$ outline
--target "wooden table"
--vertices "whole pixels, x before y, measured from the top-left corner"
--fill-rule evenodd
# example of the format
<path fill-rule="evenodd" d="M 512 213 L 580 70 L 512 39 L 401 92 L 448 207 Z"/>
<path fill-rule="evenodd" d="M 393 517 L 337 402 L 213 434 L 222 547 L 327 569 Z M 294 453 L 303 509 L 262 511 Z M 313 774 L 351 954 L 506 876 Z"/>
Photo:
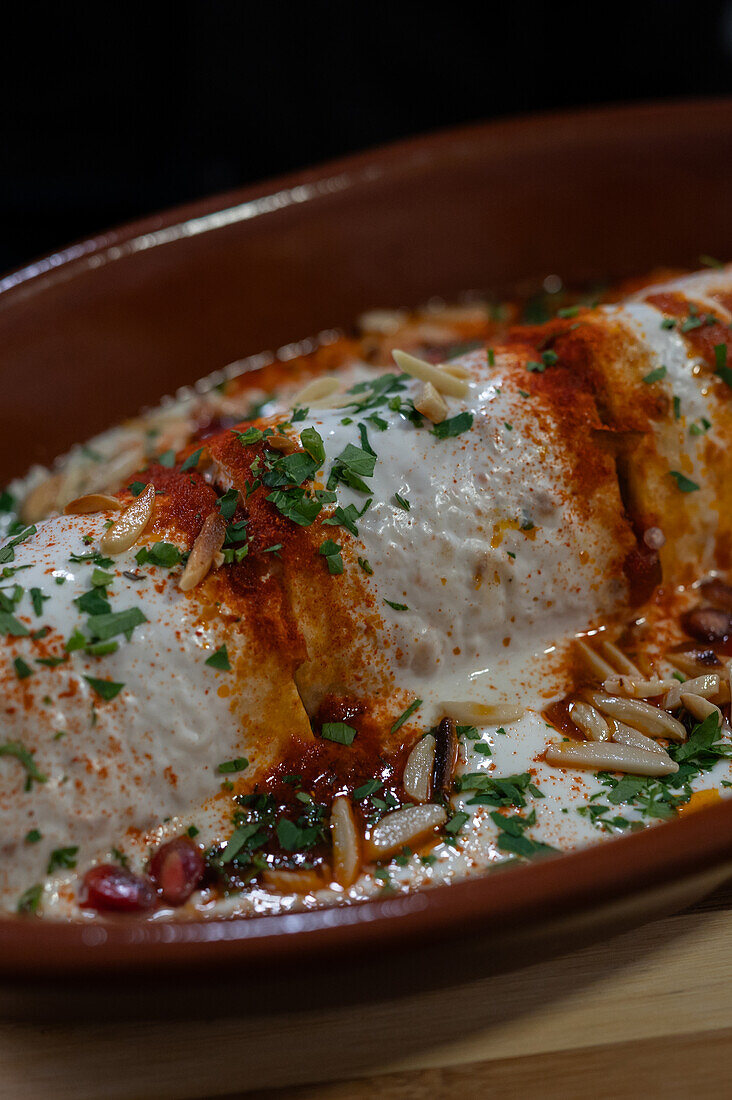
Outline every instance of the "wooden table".
<path fill-rule="evenodd" d="M 727 887 L 692 909 L 592 947 L 506 975 L 476 980 L 464 985 L 346 1008 L 265 1015 L 250 1012 L 237 1018 L 111 1022 L 80 1025 L 17 1022 L 0 1020 L 0 1097 L 16 1100 L 143 1098 L 260 1097 L 264 1100 L 343 1100 L 347 1098 L 519 1097 L 604 1098 L 617 1097 L 704 1097 L 732 1095 L 732 887 Z"/>

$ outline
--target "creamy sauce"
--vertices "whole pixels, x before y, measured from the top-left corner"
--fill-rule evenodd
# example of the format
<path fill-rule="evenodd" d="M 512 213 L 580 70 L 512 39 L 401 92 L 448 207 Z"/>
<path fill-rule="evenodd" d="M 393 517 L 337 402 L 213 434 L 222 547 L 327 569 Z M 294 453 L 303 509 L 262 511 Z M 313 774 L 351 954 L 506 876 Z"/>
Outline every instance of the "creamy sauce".
<path fill-rule="evenodd" d="M 231 834 L 232 794 L 257 789 L 294 739 L 310 744 L 318 708 L 334 691 L 369 702 L 369 720 L 387 730 L 411 702 L 410 715 L 382 741 L 390 752 L 439 721 L 448 703 L 519 704 L 527 710 L 520 720 L 484 727 L 461 740 L 458 775 L 529 776 L 513 809 L 480 804 L 474 789 L 453 794 L 450 812 L 466 815 L 462 827 L 382 868 L 367 868 L 347 890 L 331 884 L 302 895 L 253 886 L 225 897 L 206 887 L 179 914 L 260 913 L 353 900 L 384 891 L 455 880 L 514 858 L 501 819 L 521 811 L 521 837 L 562 852 L 649 821 L 636 807 L 589 812 L 609 791 L 601 775 L 547 764 L 543 752 L 559 736 L 540 713 L 572 684 L 571 639 L 604 624 L 622 623 L 634 605 L 627 564 L 644 529 L 662 528 L 661 568 L 678 593 L 653 620 L 658 633 L 672 637 L 679 611 L 693 603 L 692 582 L 717 567 L 720 541 L 730 525 L 723 449 L 732 438 L 729 392 L 677 327 L 664 327 L 657 307 L 634 301 L 603 307 L 553 334 L 558 356 L 519 336 L 488 355 L 485 346 L 454 360 L 467 380 L 467 395 L 448 399 L 448 418 L 464 417 L 462 429 L 443 437 L 405 415 L 423 384 L 402 376 L 384 398 L 358 409 L 352 389 L 384 375 L 352 354 L 339 368 L 340 407 L 309 409 L 290 425 L 293 387 L 260 407 L 258 425 L 280 430 L 297 444 L 303 430 L 314 429 L 326 452 L 314 488 L 324 492 L 328 474 L 350 446 L 375 459 L 358 488 L 337 481 L 315 524 L 299 527 L 275 514 L 272 531 L 286 530 L 286 543 L 255 545 L 241 569 L 224 565 L 188 596 L 178 587 L 183 564 L 140 563 L 135 555 L 161 538 L 184 554 L 193 540 L 172 514 L 112 562 L 93 559 L 112 513 L 46 519 L 32 536 L 14 546 L 2 585 L 14 618 L 0 657 L 4 743 L 23 748 L 0 759 L 0 901 L 12 911 L 24 890 L 39 882 L 44 915 L 95 919 L 79 906 L 78 875 L 95 862 L 121 858 L 142 873 L 152 847 L 191 828 L 202 845 L 225 845 Z M 65 500 L 79 491 L 118 488 L 149 458 L 135 424 L 94 440 L 96 465 L 77 458 L 62 468 Z M 246 506 L 252 455 L 226 431 L 210 437 L 211 462 L 202 480 L 222 493 L 238 489 Z M 138 622 L 101 656 L 68 640 L 89 628 L 89 593 L 97 589 L 114 613 L 136 609 Z M 155 454 L 188 446 L 196 404 L 188 394 L 157 420 Z M 667 284 L 728 318 L 715 296 L 731 278 L 715 273 Z M 551 379 L 562 370 L 562 339 L 568 356 L 592 367 L 592 386 L 577 374 L 576 417 Z M 724 759 L 690 781 L 690 790 L 725 790 L 732 768 Z M 622 437 L 627 459 L 626 485 L 619 485 L 613 450 L 595 445 L 613 433 Z M 325 539 L 334 541 L 343 569 L 330 575 L 321 549 Z M 256 575 L 282 603 L 281 611 L 251 588 Z M 349 506 L 358 533 L 328 522 Z M 234 419 L 243 406 L 229 396 Z M 627 519 L 630 499 L 637 529 Z"/>

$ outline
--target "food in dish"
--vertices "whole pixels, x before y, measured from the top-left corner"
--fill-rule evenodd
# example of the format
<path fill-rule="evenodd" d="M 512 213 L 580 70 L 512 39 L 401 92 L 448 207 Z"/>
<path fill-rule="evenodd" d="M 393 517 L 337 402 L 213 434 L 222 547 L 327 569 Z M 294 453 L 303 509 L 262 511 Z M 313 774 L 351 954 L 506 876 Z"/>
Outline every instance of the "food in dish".
<path fill-rule="evenodd" d="M 517 305 L 369 315 L 359 338 L 329 336 L 314 350 L 218 378 L 73 450 L 52 472 L 36 470 L 2 496 L 7 536 L 0 550 L 3 726 L 0 748 L 1 898 L 6 910 L 94 920 L 103 912 L 136 912 L 156 918 L 275 912 L 440 883 L 644 826 L 722 797 L 732 779 L 728 720 L 732 531 L 730 501 L 732 267 L 639 286 L 622 299 L 595 305 L 569 299 L 548 318 L 519 321 Z"/>

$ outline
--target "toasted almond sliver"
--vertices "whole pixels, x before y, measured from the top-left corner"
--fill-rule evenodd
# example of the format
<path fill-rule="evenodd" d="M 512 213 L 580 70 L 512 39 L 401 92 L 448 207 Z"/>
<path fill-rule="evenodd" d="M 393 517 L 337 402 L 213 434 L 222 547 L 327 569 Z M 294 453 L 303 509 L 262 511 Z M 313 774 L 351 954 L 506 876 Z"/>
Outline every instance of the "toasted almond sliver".
<path fill-rule="evenodd" d="M 684 691 L 681 692 L 681 702 L 687 711 L 694 717 L 701 722 L 711 714 L 716 714 L 718 725 L 722 726 L 722 713 L 718 707 L 703 697 L 699 695 Z"/>
<path fill-rule="evenodd" d="M 659 753 L 663 753 L 664 749 L 657 742 L 629 726 L 617 720 L 612 719 L 613 731 L 612 739 L 615 743 L 626 745 L 647 751 Z"/>
<path fill-rule="evenodd" d="M 586 735 L 591 741 L 606 741 L 610 739 L 611 732 L 608 723 L 598 711 L 590 705 L 581 701 L 577 701 L 570 704 L 569 711 L 570 718 Z"/>
<path fill-rule="evenodd" d="M 100 550 L 105 554 L 116 555 L 125 551 L 131 547 L 141 535 L 151 518 L 153 513 L 155 501 L 155 490 L 153 484 L 148 484 L 135 500 L 130 503 L 113 526 L 106 531 L 100 540 Z"/>
<path fill-rule="evenodd" d="M 340 386 L 339 380 L 332 376 L 316 378 L 305 385 L 303 389 L 292 399 L 292 407 L 312 404 L 316 400 L 330 396 L 338 390 Z"/>
<path fill-rule="evenodd" d="M 575 640 L 575 647 L 582 658 L 588 670 L 601 680 L 617 675 L 616 669 L 601 657 L 597 652 L 581 639 Z"/>
<path fill-rule="evenodd" d="M 607 742 L 565 742 L 551 745 L 546 751 L 545 758 L 549 763 L 567 767 L 588 768 L 597 771 L 618 771 L 631 774 L 655 776 L 674 774 L 678 771 L 678 765 L 664 752 L 658 753 L 622 744 Z"/>
<path fill-rule="evenodd" d="M 459 363 L 443 363 L 440 368 L 447 373 L 459 379 L 469 379 L 471 376 L 471 372 Z"/>
<path fill-rule="evenodd" d="M 436 424 L 444 421 L 447 415 L 447 406 L 444 399 L 431 382 L 426 382 L 414 403 L 414 408 L 432 422 Z"/>
<path fill-rule="evenodd" d="M 686 741 L 687 732 L 683 724 L 666 712 L 642 700 L 626 699 L 591 691 L 590 695 L 595 706 L 605 714 L 617 719 L 647 735 L 654 737 L 665 737 L 675 741 Z"/>
<path fill-rule="evenodd" d="M 45 518 L 52 511 L 56 509 L 58 497 L 62 483 L 61 474 L 54 474 L 46 477 L 27 494 L 20 507 L 20 517 L 24 523 L 31 524 Z"/>
<path fill-rule="evenodd" d="M 468 701 L 454 701 L 441 703 L 441 709 L 446 716 L 454 719 L 457 723 L 478 726 L 486 726 L 497 725 L 519 719 L 525 713 L 525 708 L 520 706 L 502 703 L 494 704 L 485 704 Z"/>
<path fill-rule="evenodd" d="M 101 493 L 90 493 L 70 501 L 64 508 L 64 514 L 88 514 L 97 512 L 123 509 L 125 505 L 116 497 Z"/>
<path fill-rule="evenodd" d="M 295 871 L 274 869 L 264 871 L 262 876 L 265 887 L 280 893 L 303 894 L 312 894 L 324 888 L 326 884 L 319 874 L 314 870 Z"/>
<path fill-rule="evenodd" d="M 436 746 L 436 739 L 432 734 L 428 734 L 419 740 L 410 753 L 403 774 L 403 788 L 407 795 L 420 803 L 426 803 L 431 796 L 432 776 Z"/>
<path fill-rule="evenodd" d="M 610 694 L 628 696 L 632 698 L 654 698 L 672 690 L 676 681 L 667 679 L 638 679 L 625 675 L 607 678 L 603 684 L 603 690 Z"/>
<path fill-rule="evenodd" d="M 719 674 L 705 674 L 681 681 L 674 679 L 663 701 L 663 707 L 667 710 L 675 710 L 681 706 L 681 693 L 686 692 L 701 695 L 706 698 L 713 697 L 720 691 L 722 685 Z M 718 702 L 727 702 L 723 697 Z"/>
<path fill-rule="evenodd" d="M 294 453 L 300 449 L 297 442 L 286 435 L 276 433 L 266 438 L 266 443 L 269 447 L 278 451 L 284 454 L 290 454 Z"/>
<path fill-rule="evenodd" d="M 469 387 L 466 381 L 457 378 L 438 367 L 422 359 L 416 357 L 396 348 L 392 353 L 397 366 L 404 372 L 425 382 L 430 382 L 440 393 L 459 398 L 469 395 Z"/>
<path fill-rule="evenodd" d="M 346 796 L 338 796 L 332 804 L 330 824 L 333 847 L 333 872 L 336 882 L 344 888 L 348 888 L 355 880 L 359 872 L 361 860 L 361 839 L 356 825 L 350 801 Z"/>
<path fill-rule="evenodd" d="M 372 830 L 368 844 L 368 852 L 372 859 L 382 859 L 397 852 L 406 845 L 416 846 L 428 838 L 434 829 L 446 821 L 447 815 L 444 807 L 434 804 L 424 804 L 402 808 L 384 816 Z"/>
<path fill-rule="evenodd" d="M 696 652 L 705 652 L 708 656 L 703 665 L 696 655 L 694 651 L 666 653 L 664 658 L 684 675 L 695 678 L 706 673 L 722 673 L 722 662 L 709 650 L 700 650 Z"/>
<path fill-rule="evenodd" d="M 195 541 L 179 584 L 180 589 L 185 592 L 193 589 L 205 578 L 212 566 L 223 544 L 226 532 L 226 523 L 219 511 L 214 511 L 207 516 Z"/>
<path fill-rule="evenodd" d="M 613 643 L 605 639 L 601 639 L 600 644 L 601 651 L 607 660 L 622 674 L 631 676 L 638 680 L 643 679 L 641 672 L 627 656 Z"/>

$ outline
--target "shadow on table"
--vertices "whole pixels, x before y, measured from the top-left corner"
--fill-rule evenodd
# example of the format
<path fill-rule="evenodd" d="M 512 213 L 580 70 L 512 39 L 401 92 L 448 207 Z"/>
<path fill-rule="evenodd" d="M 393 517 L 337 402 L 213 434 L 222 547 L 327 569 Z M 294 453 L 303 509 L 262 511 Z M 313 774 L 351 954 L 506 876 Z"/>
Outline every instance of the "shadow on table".
<path fill-rule="evenodd" d="M 684 914 L 684 919 L 653 924 L 511 972 L 486 977 L 485 945 L 476 954 L 473 967 L 463 955 L 455 968 L 453 941 L 427 952 L 414 951 L 384 968 L 367 959 L 355 973 L 352 961 L 293 982 L 283 973 L 253 984 L 235 971 L 229 976 L 224 997 L 221 983 L 210 984 L 203 975 L 167 989 L 165 998 L 151 997 L 150 989 L 109 983 L 106 992 L 96 988 L 92 1004 L 79 1003 L 85 990 L 69 986 L 46 1005 L 45 1022 L 31 1021 L 18 989 L 0 993 L 0 1013 L 16 1022 L 0 1026 L 6 1035 L 3 1069 L 5 1078 L 42 1072 L 42 1063 L 55 1064 L 66 1080 L 75 1081 L 74 1097 L 99 1096 L 100 1076 L 129 1084 L 103 1092 L 105 1096 L 195 1097 L 232 1095 L 238 1089 L 255 1089 L 376 1072 L 383 1066 L 474 1035 L 502 1030 L 541 1005 L 555 1004 L 559 1012 L 564 1001 L 623 970 L 647 966 L 655 951 L 669 950 L 678 936 L 700 931 L 715 910 L 732 905 L 732 887 L 728 886 Z M 566 922 L 561 933 L 566 945 Z"/>

